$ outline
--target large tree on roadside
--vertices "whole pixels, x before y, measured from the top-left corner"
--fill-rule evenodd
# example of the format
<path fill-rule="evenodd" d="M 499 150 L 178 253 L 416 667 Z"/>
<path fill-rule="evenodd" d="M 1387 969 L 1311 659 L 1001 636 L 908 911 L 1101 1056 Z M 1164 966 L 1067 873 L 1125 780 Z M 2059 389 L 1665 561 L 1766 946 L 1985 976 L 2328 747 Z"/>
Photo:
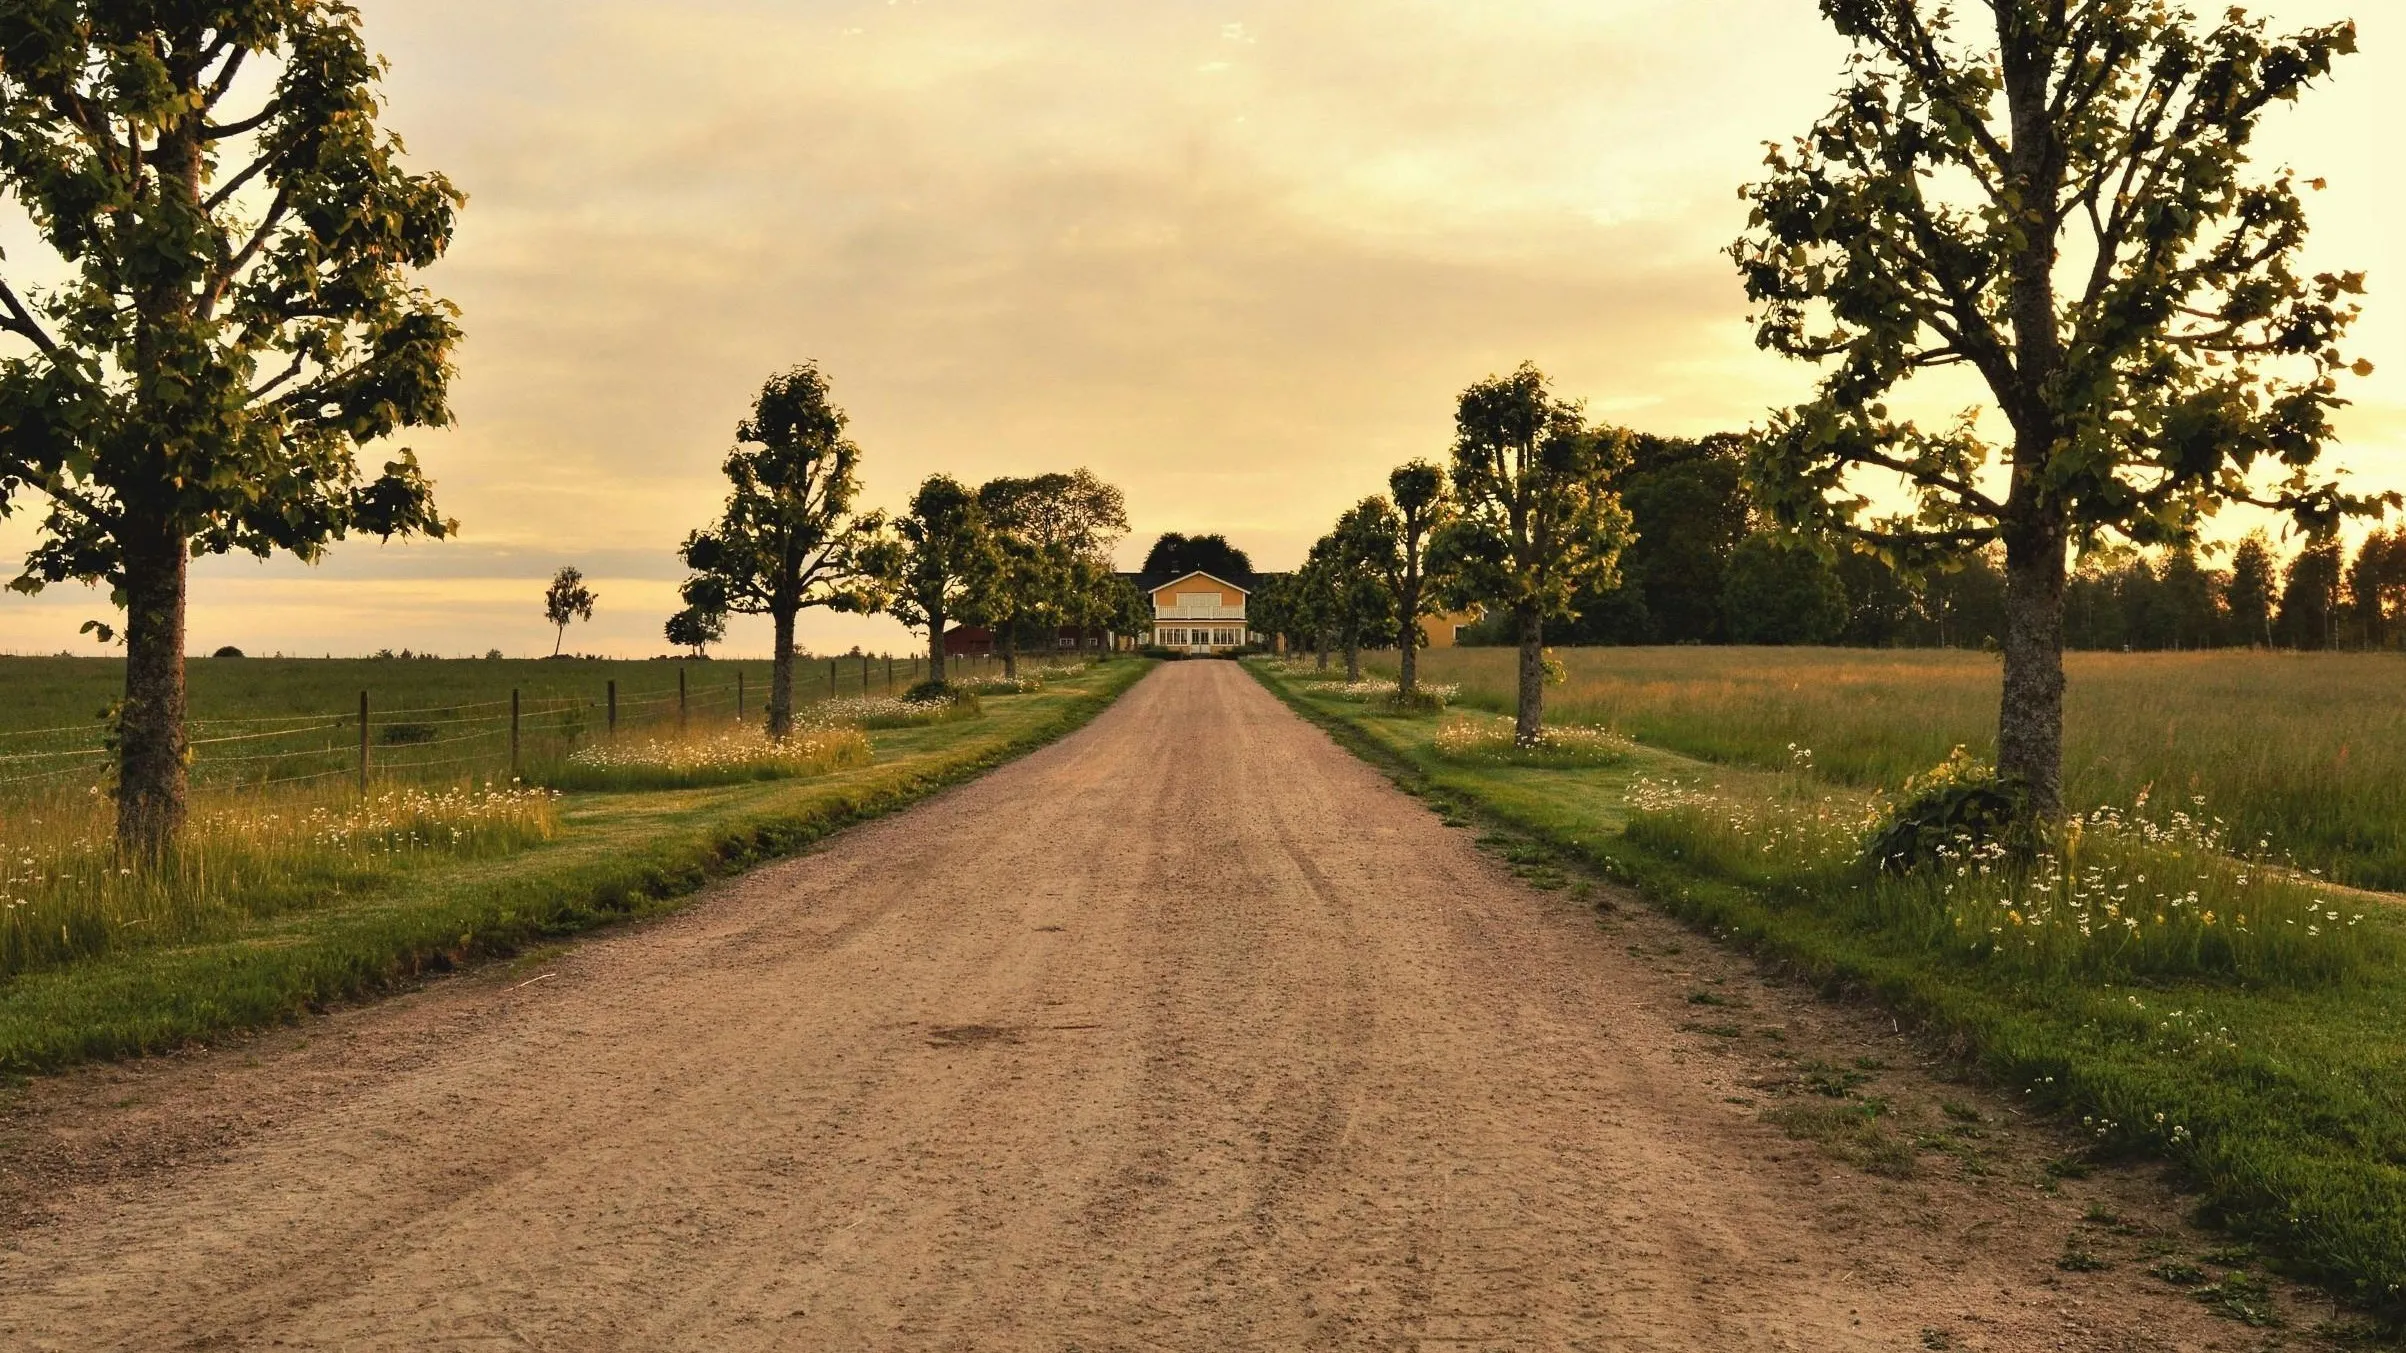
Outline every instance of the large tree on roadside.
<path fill-rule="evenodd" d="M 1578 406 L 1554 397 L 1541 370 L 1526 362 L 1511 373 L 1476 382 L 1459 396 L 1451 471 L 1455 514 L 1437 537 L 1431 553 L 1456 600 L 1479 604 L 1509 616 L 1519 646 L 1515 739 L 1524 746 L 1538 740 L 1543 729 L 1544 627 L 1549 621 L 1571 618 L 1575 598 L 1610 588 L 1617 579 L 1617 561 L 1630 537 L 1629 520 L 1608 483 L 1628 450 L 1625 431 L 1587 427 Z"/>
<path fill-rule="evenodd" d="M 118 842 L 133 855 L 154 855 L 172 842 L 186 815 L 185 624 L 189 560 L 232 551 L 313 559 L 346 533 L 449 535 L 413 454 L 403 449 L 371 478 L 357 464 L 360 449 L 404 427 L 446 425 L 456 311 L 409 280 L 446 250 L 461 197 L 441 175 L 406 172 L 397 140 L 377 127 L 380 63 L 364 47 L 355 10 L 330 0 L 233 0 L 181 5 L 64 0 L 0 0 L 0 190 L 23 215 L 15 240 L 39 241 L 51 257 L 33 264 L 48 286 L 0 277 L 0 327 L 16 348 L 0 359 L 0 514 L 21 494 L 42 494 L 49 508 L 15 590 L 69 581 L 106 583 L 125 614 L 126 684 L 116 719 Z"/>
<path fill-rule="evenodd" d="M 1390 501 L 1395 515 L 1396 550 L 1389 556 L 1388 583 L 1394 596 L 1399 656 L 1398 696 L 1408 699 L 1417 692 L 1417 651 L 1424 637 L 1419 621 L 1438 608 L 1439 590 L 1429 585 L 1429 548 L 1434 535 L 1450 514 L 1443 471 L 1436 466 L 1416 459 L 1394 469 L 1389 476 Z"/>
<path fill-rule="evenodd" d="M 961 615 L 979 613 L 1001 565 L 976 494 L 951 477 L 938 474 L 922 482 L 905 512 L 893 519 L 891 535 L 881 542 L 875 554 L 883 584 L 891 593 L 890 611 L 907 626 L 926 630 L 929 660 L 928 686 L 940 688 L 947 683 L 944 642 L 946 624 Z"/>
<path fill-rule="evenodd" d="M 1762 502 L 1782 523 L 1849 538 L 1909 566 L 1959 559 L 1997 542 L 2005 554 L 2006 597 L 1998 765 L 2042 818 L 2061 813 L 2063 604 L 2068 554 L 2115 533 L 2139 545 L 2182 544 L 2223 503 L 2259 503 L 2315 529 L 2373 505 L 2314 472 L 2325 441 L 2360 274 L 2298 274 L 2307 220 L 2291 175 L 2248 176 L 2248 146 L 2267 107 L 2294 99 L 2355 45 L 2353 25 L 2337 23 L 2277 41 L 2236 8 L 2209 25 L 2155 0 L 1999 0 L 1953 8 L 1928 0 L 1822 0 L 1822 12 L 1855 47 L 1851 79 L 1836 108 L 1791 147 L 1771 149 L 1768 179 L 1746 189 L 1752 228 L 1731 250 L 1759 312 L 1758 343 L 1785 355 L 1833 364 L 1813 401 L 1775 418 L 1750 467 Z M 2003 424 L 1998 444 L 1974 416 L 1937 431 L 1891 418 L 1885 400 L 1919 373 L 1960 365 L 1977 374 Z M 1865 489 L 1885 478 L 1909 505 L 1883 515 Z"/>
<path fill-rule="evenodd" d="M 844 435 L 848 415 L 831 400 L 828 381 L 814 363 L 805 363 L 767 379 L 721 468 L 732 488 L 716 522 L 689 535 L 679 548 L 680 559 L 693 572 L 680 587 L 687 607 L 703 612 L 767 615 L 773 626 L 772 672 L 766 715 L 768 736 L 782 740 L 792 729 L 796 617 L 815 606 L 846 613 L 868 613 L 884 602 L 878 578 L 865 553 L 883 525 L 878 514 L 854 515 L 860 449 Z"/>

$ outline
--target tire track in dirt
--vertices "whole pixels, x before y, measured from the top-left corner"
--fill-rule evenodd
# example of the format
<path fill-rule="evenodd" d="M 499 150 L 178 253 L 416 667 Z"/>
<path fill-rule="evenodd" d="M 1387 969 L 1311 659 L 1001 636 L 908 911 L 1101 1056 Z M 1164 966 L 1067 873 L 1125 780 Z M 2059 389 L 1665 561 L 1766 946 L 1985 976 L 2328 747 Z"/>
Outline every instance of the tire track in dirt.
<path fill-rule="evenodd" d="M 24 1223 L 0 1237 L 0 1347 L 35 1349 L 1509 1349 L 1914 1349 L 1934 1330 L 1959 1349 L 2241 1347 L 2239 1332 L 2135 1271 L 2060 1275 L 2052 1264 L 2080 1200 L 2039 1195 L 2024 1178 L 1880 1180 L 1834 1165 L 1729 1102 L 1780 1067 L 1693 1033 L 1683 992 L 1710 964 L 1761 1020 L 1860 1049 L 1872 1034 L 1714 954 L 1661 963 L 1684 932 L 1643 913 L 1610 920 L 1525 885 L 1223 662 L 1165 666 L 1081 732 L 984 778 L 716 889 L 680 915 L 577 945 L 534 987 L 486 972 L 214 1054 L 92 1070 L 34 1085 L 9 1113 L 0 1176 Z M 2143 1181 L 2122 1183 L 2120 1207 L 2168 1214 Z M 1881 1085 L 1901 1102 L 1939 1087 L 1899 1071 Z"/>

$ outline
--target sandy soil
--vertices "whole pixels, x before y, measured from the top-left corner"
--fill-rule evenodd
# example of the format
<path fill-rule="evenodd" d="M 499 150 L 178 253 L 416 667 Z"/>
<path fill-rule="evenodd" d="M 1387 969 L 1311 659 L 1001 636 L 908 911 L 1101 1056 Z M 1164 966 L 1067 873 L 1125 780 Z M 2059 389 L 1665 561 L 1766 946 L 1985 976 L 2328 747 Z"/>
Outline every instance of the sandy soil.
<path fill-rule="evenodd" d="M 2143 1273 L 2148 1253 L 2202 1246 L 2150 1178 L 2126 1174 L 2051 1185 L 2038 1164 L 2066 1143 L 1997 1100 L 1930 1078 L 1884 1019 L 1815 1002 L 1630 903 L 1538 890 L 1281 707 L 1230 663 L 1168 665 L 1083 732 L 960 790 L 724 886 L 674 918 L 222 1049 L 40 1081 L 11 1099 L 0 1136 L 0 1346 L 12 1349 L 1540 1349 L 2253 1349 L 2264 1340 Z M 1762 1120 L 1817 1066 L 1855 1068 L 1901 1128 L 1946 1138 L 1905 1180 L 1867 1174 Z M 2072 1234 L 2111 1267 L 2070 1273 L 2056 1264 Z"/>

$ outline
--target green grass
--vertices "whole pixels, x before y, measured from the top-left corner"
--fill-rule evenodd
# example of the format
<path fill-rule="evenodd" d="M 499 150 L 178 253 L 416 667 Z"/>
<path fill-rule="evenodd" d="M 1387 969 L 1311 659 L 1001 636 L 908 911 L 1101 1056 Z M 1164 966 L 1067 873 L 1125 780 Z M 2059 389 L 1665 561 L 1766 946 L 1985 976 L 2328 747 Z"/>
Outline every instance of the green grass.
<path fill-rule="evenodd" d="M 1660 906 L 1719 939 L 1775 958 L 1829 992 L 1865 994 L 1916 1020 L 1935 1043 L 1959 1050 L 1968 1068 L 2023 1104 L 2057 1113 L 2086 1137 L 2092 1158 L 2149 1157 L 2170 1162 L 2197 1188 L 2204 1217 L 2246 1237 L 2292 1275 L 2322 1283 L 2392 1321 L 2406 1319 L 2406 1039 L 2406 969 L 2396 961 L 2402 929 L 2390 907 L 2340 899 L 2372 915 L 2348 941 L 2350 960 L 2328 968 L 2273 958 L 2130 975 L 2111 963 L 1998 961 L 1926 924 L 1933 910 L 1870 900 L 1877 885 L 1848 860 L 1829 854 L 1822 830 L 1792 830 L 1796 813 L 1823 799 L 1859 808 L 1863 796 L 1796 768 L 1780 773 L 1716 766 L 1640 742 L 1624 765 L 1568 769 L 1455 762 L 1436 753 L 1437 718 L 1374 717 L 1262 672 L 1284 697 L 1351 747 L 1438 801 L 1475 805 L 1489 817 L 1629 882 Z M 1668 784 L 1724 813 L 1721 842 L 1649 792 Z M 1849 1128 L 1836 1122 L 1790 1125 L 1798 1131 Z"/>
<path fill-rule="evenodd" d="M 2215 651 L 2198 653 L 2075 653 L 2067 656 L 2066 798 L 2070 806 L 2130 806 L 2144 789 L 2158 803 L 2204 800 L 2204 811 L 2227 820 L 2232 838 L 2251 846 L 2258 841 L 2356 886 L 2406 890 L 2406 654 Z M 1550 721 L 1599 725 L 1706 761 L 1781 770 L 1801 748 L 1824 778 L 1859 787 L 1892 788 L 1964 745 L 1985 759 L 1993 755 L 2000 666 L 1994 655 L 1952 651 L 1685 647 L 1561 649 L 1569 680 L 1547 692 Z M 1422 680 L 1458 684 L 1457 704 L 1498 713 L 1512 708 L 1513 672 L 1510 649 L 1433 649 L 1421 657 Z M 1392 653 L 1370 660 L 1383 673 L 1393 672 Z"/>
<path fill-rule="evenodd" d="M 156 1052 L 227 1032 L 285 1020 L 329 1002 L 371 994 L 424 973 L 519 950 L 599 925 L 667 910 L 704 883 L 803 848 L 841 827 L 895 809 L 1058 737 L 1090 719 L 1149 668 L 1147 663 L 1119 660 L 1053 684 L 1042 694 L 994 699 L 982 718 L 875 734 L 875 761 L 816 777 L 637 794 L 570 794 L 556 801 L 554 838 L 495 858 L 399 854 L 337 892 L 288 897 L 259 914 L 232 909 L 172 943 L 119 945 L 94 958 L 21 974 L 0 984 L 0 1071 L 49 1071 L 84 1060 Z"/>
<path fill-rule="evenodd" d="M 762 661 L 385 659 L 252 658 L 192 658 L 187 665 L 197 784 L 308 783 L 357 775 L 359 695 L 370 695 L 371 768 L 384 776 L 442 782 L 467 774 L 506 774 L 510 766 L 510 702 L 515 690 L 520 704 L 520 765 L 532 770 L 598 742 L 609 730 L 608 691 L 616 682 L 621 733 L 655 732 L 679 727 L 679 675 L 686 679 L 685 724 L 711 730 L 734 721 L 740 675 L 745 716 L 757 722 L 765 707 L 770 666 Z M 0 798 L 98 782 L 105 712 L 122 693 L 123 665 L 119 659 L 0 656 Z M 887 668 L 881 659 L 864 661 L 803 658 L 794 671 L 797 704 L 887 696 Z M 919 660 L 896 660 L 892 690 L 898 694 L 920 678 Z"/>

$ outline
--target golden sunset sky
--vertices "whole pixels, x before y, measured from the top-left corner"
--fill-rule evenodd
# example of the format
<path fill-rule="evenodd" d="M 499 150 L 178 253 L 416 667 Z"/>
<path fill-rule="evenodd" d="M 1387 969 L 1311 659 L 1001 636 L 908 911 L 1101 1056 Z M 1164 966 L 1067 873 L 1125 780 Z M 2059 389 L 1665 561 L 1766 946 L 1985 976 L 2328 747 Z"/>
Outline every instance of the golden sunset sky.
<path fill-rule="evenodd" d="M 452 254 L 427 280 L 465 312 L 455 430 L 412 438 L 466 532 L 453 543 L 339 546 L 323 566 L 219 559 L 197 570 L 190 647 L 342 654 L 404 646 L 448 653 L 549 651 L 538 595 L 556 565 L 584 567 L 602 601 L 571 647 L 623 655 L 657 654 L 677 575 L 672 546 L 715 507 L 717 464 L 751 395 L 770 371 L 812 357 L 828 371 L 866 455 L 867 505 L 894 505 L 938 469 L 967 479 L 1085 465 L 1126 488 L 1135 524 L 1128 564 L 1159 531 L 1224 532 L 1266 568 L 1289 567 L 1335 514 L 1409 456 L 1442 457 L 1459 388 L 1529 357 L 1602 418 L 1669 435 L 1744 428 L 1807 391 L 1813 372 L 1755 352 L 1736 275 L 1721 251 L 1745 224 L 1736 188 L 1759 171 L 1762 141 L 1802 133 L 1839 87 L 1843 48 L 1806 0 L 1294 0 L 1262 5 L 1125 0 L 361 0 L 372 42 L 391 59 L 389 125 L 471 195 Z M 2350 386 L 2342 458 L 2363 486 L 2406 487 L 2406 211 L 2397 144 L 2406 123 L 2406 8 L 2391 0 L 2287 0 L 2257 8 L 2285 28 L 2354 14 L 2365 50 L 2299 105 L 2273 114 L 2260 157 L 2330 181 L 2312 201 L 2315 267 L 2369 269 L 2373 292 L 2350 347 L 2380 369 Z M 74 630 L 107 599 L 73 588 L 0 600 L 0 650 L 94 651 Z M 906 646 L 892 621 L 811 615 L 801 635 L 814 648 Z M 738 620 L 729 651 L 765 652 L 766 626 Z M 11 556 L 29 539 L 24 511 L 0 533 Z"/>

